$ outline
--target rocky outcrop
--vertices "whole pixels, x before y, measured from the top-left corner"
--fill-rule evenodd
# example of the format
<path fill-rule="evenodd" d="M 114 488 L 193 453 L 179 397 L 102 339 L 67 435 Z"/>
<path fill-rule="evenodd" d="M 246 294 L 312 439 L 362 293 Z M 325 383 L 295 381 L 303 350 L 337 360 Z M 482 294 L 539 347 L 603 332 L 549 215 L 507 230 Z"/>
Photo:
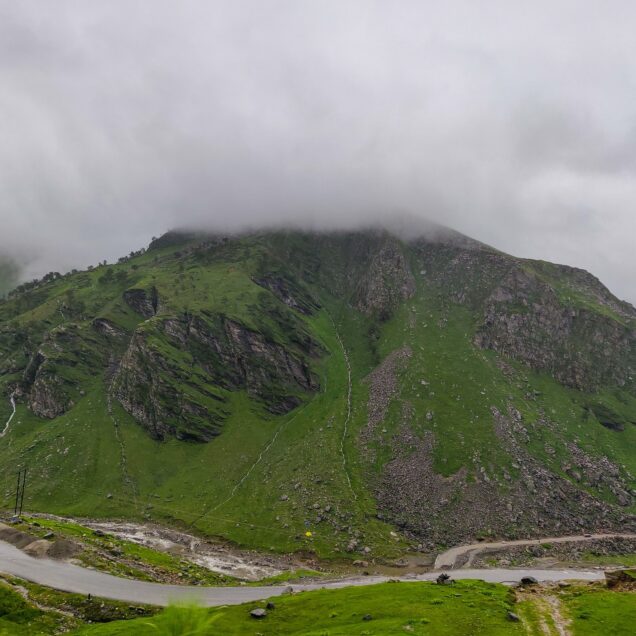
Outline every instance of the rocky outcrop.
<path fill-rule="evenodd" d="M 114 385 L 117 397 L 123 407 L 158 440 L 173 435 L 183 439 L 207 441 L 219 433 L 227 413 L 223 405 L 228 391 L 245 390 L 250 397 L 259 401 L 272 413 L 283 414 L 300 405 L 303 394 L 318 391 L 318 379 L 303 356 L 226 317 L 182 315 L 158 320 L 137 330 L 122 360 Z"/>
<path fill-rule="evenodd" d="M 606 582 L 607 587 L 611 589 L 626 591 L 636 591 L 636 569 L 631 568 L 631 569 L 626 568 L 624 569 L 609 571 L 605 572 Z"/>
<path fill-rule="evenodd" d="M 483 320 L 475 336 L 475 344 L 481 348 L 494 350 L 502 354 L 522 361 L 534 369 L 548 372 L 556 379 L 565 385 L 585 391 L 593 391 L 608 385 L 623 387 L 628 384 L 633 385 L 636 372 L 636 328 L 631 319 L 623 321 L 624 313 L 614 318 L 609 312 L 617 303 L 597 308 L 564 304 L 553 287 L 538 276 L 521 268 L 514 268 L 494 290 L 486 302 Z"/>
<path fill-rule="evenodd" d="M 153 438 L 161 440 L 171 435 L 184 440 L 207 441 L 219 433 L 223 421 L 227 415 L 222 409 L 212 410 L 199 402 L 206 395 L 198 395 L 190 390 L 188 369 L 182 368 L 150 341 L 151 334 L 139 329 L 133 336 L 126 352 L 121 361 L 112 386 L 116 397 L 127 412 L 150 433 Z"/>
<path fill-rule="evenodd" d="M 126 334 L 126 332 L 110 320 L 98 317 L 92 321 L 92 325 L 97 333 L 110 339 L 118 339 L 123 338 Z"/>
<path fill-rule="evenodd" d="M 382 242 L 379 248 L 371 253 L 367 266 L 361 274 L 360 279 L 355 289 L 353 301 L 356 308 L 366 314 L 377 314 L 382 319 L 388 318 L 394 309 L 402 302 L 412 297 L 415 292 L 415 281 L 400 244 L 397 240 L 388 238 Z"/>
<path fill-rule="evenodd" d="M 64 383 L 61 378 L 52 373 L 40 373 L 31 387 L 28 396 L 28 405 L 34 414 L 44 418 L 53 419 L 63 414 L 70 409 L 73 404 L 65 389 Z"/>
<path fill-rule="evenodd" d="M 65 413 L 73 406 L 84 390 L 80 378 L 88 379 L 102 372 L 106 365 L 108 352 L 106 340 L 99 335 L 101 327 L 93 326 L 95 330 L 76 323 L 67 323 L 54 328 L 45 334 L 41 343 L 29 351 L 28 363 L 23 367 L 22 378 L 18 388 L 18 395 L 24 400 L 36 416 L 52 419 Z M 112 337 L 109 344 L 113 344 Z"/>
<path fill-rule="evenodd" d="M 61 377 L 55 373 L 55 368 L 48 360 L 46 355 L 42 350 L 38 350 L 32 357 L 23 375 L 23 380 L 21 390 L 25 395 L 28 406 L 34 414 L 40 417 L 51 419 L 63 414 L 72 406 L 72 401 L 67 392 Z"/>
<path fill-rule="evenodd" d="M 311 297 L 308 292 L 288 279 L 279 275 L 268 275 L 253 278 L 253 281 L 259 286 L 269 290 L 280 300 L 291 309 L 298 311 L 305 315 L 310 315 L 320 308 L 320 304 Z"/>
<path fill-rule="evenodd" d="M 124 302 L 137 313 L 147 319 L 156 315 L 159 308 L 159 296 L 157 288 L 153 286 L 150 290 L 140 289 L 130 289 L 125 291 L 123 295 Z"/>

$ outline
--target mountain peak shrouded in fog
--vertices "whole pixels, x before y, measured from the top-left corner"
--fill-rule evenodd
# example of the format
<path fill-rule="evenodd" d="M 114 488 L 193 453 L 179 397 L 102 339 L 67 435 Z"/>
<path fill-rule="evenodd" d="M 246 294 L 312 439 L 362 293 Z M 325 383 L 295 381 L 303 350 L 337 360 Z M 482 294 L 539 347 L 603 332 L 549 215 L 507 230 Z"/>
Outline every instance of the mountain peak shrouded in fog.
<path fill-rule="evenodd" d="M 30 1 L 0 5 L 0 105 L 5 123 L 0 158 L 2 178 L 0 250 L 25 266 L 23 278 L 118 258 L 172 227 L 187 226 L 230 232 L 254 226 L 320 229 L 360 227 L 407 214 L 449 226 L 507 252 L 584 267 L 598 275 L 618 294 L 636 301 L 633 279 L 636 193 L 632 85 L 636 47 L 631 29 L 636 13 L 633 3 L 537 2 L 521 11 L 510 3 L 457 1 L 438 6 L 407 0 L 398 4 L 365 1 L 309 3 L 291 2 L 116 2 L 103 5 L 65 0 L 49 7 Z"/>

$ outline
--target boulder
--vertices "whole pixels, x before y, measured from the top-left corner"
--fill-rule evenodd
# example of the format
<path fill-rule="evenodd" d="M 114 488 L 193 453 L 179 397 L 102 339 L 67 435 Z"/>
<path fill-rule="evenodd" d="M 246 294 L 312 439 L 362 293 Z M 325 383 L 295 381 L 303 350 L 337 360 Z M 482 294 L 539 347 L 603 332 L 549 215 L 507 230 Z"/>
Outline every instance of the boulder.
<path fill-rule="evenodd" d="M 262 619 L 266 617 L 267 616 L 267 612 L 265 609 L 261 608 L 257 608 L 250 611 L 250 616 L 255 619 Z"/>
<path fill-rule="evenodd" d="M 618 587 L 629 589 L 636 589 L 636 569 L 621 569 L 619 570 L 605 571 L 606 584 L 609 589 Z"/>

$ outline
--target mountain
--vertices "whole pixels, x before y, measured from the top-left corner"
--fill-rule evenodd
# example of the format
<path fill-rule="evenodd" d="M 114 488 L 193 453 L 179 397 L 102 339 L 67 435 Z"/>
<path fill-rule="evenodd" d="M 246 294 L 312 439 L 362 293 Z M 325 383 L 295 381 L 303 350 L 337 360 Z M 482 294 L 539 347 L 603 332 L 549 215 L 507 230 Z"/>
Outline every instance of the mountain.
<path fill-rule="evenodd" d="M 309 550 L 325 556 L 364 553 L 390 557 L 413 545 L 424 551 L 477 538 L 539 536 L 636 527 L 636 308 L 615 298 L 594 276 L 575 268 L 516 258 L 446 229 L 410 235 L 373 229 L 344 233 L 263 232 L 230 237 L 172 231 L 119 262 L 23 285 L 0 305 L 0 424 L 11 416 L 13 394 L 18 410 L 0 444 L 1 487 L 5 507 L 12 506 L 17 468 L 29 468 L 25 509 L 72 515 L 145 519 L 185 526 L 247 546 L 276 550 Z"/>

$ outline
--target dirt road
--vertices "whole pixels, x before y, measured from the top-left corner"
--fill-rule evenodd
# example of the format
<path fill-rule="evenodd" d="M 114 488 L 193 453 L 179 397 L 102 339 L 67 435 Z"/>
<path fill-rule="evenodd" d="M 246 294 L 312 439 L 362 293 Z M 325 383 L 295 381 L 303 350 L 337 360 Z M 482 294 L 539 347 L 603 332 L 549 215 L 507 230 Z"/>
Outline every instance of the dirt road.
<path fill-rule="evenodd" d="M 603 539 L 625 538 L 636 539 L 636 534 L 591 534 L 544 538 L 494 542 L 490 543 L 483 542 L 451 548 L 437 557 L 434 564 L 435 569 L 453 569 L 460 559 L 462 567 L 469 567 L 473 563 L 475 556 L 481 553 L 503 550 L 509 547 L 574 542 L 582 542 Z M 466 560 L 462 559 L 466 555 Z"/>

